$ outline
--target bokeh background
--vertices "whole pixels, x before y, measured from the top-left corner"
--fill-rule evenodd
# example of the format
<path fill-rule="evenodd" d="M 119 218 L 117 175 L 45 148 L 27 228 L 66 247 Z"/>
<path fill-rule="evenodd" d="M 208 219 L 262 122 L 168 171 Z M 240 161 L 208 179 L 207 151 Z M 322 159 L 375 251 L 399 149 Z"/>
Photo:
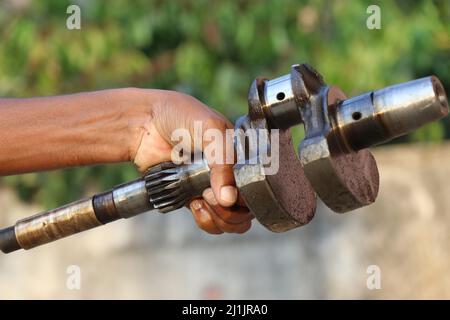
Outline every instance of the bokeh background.
<path fill-rule="evenodd" d="M 321 72 L 328 83 L 338 85 L 349 95 L 433 74 L 439 77 L 450 93 L 450 1 L 300 1 L 296 0 L 260 1 L 198 1 L 2 0 L 0 6 L 0 97 L 34 97 L 130 86 L 179 90 L 195 96 L 234 120 L 247 111 L 247 89 L 256 76 L 274 77 L 287 73 L 293 63 L 308 62 Z M 321 205 L 314 220 L 306 227 L 283 234 L 272 234 L 256 224 L 248 234 L 240 236 L 226 235 L 213 237 L 198 231 L 187 210 L 165 216 L 147 214 L 128 221 L 123 221 L 31 251 L 0 257 L 0 298 L 400 298 L 450 298 L 449 194 L 447 161 L 450 157 L 450 124 L 447 117 L 375 151 L 381 174 L 381 193 L 376 204 L 347 215 L 335 215 Z M 68 169 L 0 178 L 1 225 L 11 224 L 18 218 L 43 209 L 54 207 L 136 177 L 138 172 L 129 164 Z M 82 290 L 69 290 L 66 286 L 66 267 L 73 264 L 80 265 L 83 275 Z M 382 290 L 367 290 L 367 266 L 377 264 L 382 272 Z M 381 30 L 370 30 L 366 28 L 367 6 L 377 4 L 381 9 Z M 72 4 L 81 6 L 81 30 L 66 29 L 67 7 Z M 301 139 L 301 128 L 296 128 L 296 140 Z"/>

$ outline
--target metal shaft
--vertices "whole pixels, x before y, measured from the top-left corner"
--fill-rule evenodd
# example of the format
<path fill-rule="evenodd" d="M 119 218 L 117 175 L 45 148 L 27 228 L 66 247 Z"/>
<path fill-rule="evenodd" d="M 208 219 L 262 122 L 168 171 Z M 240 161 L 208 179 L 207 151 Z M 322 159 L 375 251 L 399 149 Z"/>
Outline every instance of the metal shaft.
<path fill-rule="evenodd" d="M 399 84 L 363 94 L 343 101 L 337 104 L 335 111 L 334 128 L 340 139 L 344 148 L 350 151 L 356 151 L 385 142 L 413 131 L 423 125 L 441 118 L 448 114 L 448 104 L 444 89 L 438 78 L 434 76 L 423 78 Z"/>
<path fill-rule="evenodd" d="M 30 249 L 80 232 L 85 231 L 122 218 L 127 218 L 154 209 L 149 201 L 144 179 L 145 178 L 141 178 L 119 186 L 111 190 L 86 199 L 77 201 L 55 209 L 37 214 L 18 221 L 14 226 L 0 230 L 0 250 L 7 253 L 21 249 Z"/>
<path fill-rule="evenodd" d="M 78 233 L 94 228 L 119 219 L 131 217 L 155 209 L 163 213 L 172 211 L 183 206 L 191 199 L 199 196 L 210 184 L 209 168 L 205 161 L 200 161 L 189 164 L 177 165 L 170 163 L 162 163 L 149 169 L 145 176 L 130 182 L 117 186 L 110 190 L 86 199 L 77 201 L 58 208 L 31 216 L 19 221 L 13 226 L 0 230 L 0 250 L 7 254 L 20 249 L 30 249 Z"/>

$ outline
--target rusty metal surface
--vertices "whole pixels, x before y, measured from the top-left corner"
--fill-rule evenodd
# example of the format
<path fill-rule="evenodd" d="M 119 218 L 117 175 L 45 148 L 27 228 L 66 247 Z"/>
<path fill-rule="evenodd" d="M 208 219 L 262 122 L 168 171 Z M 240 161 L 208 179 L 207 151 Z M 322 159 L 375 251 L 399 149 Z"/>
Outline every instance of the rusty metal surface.
<path fill-rule="evenodd" d="M 375 160 L 368 150 L 343 152 L 338 141 L 329 116 L 337 102 L 347 99 L 338 87 L 327 87 L 323 86 L 317 94 L 311 97 L 309 101 L 301 110 L 305 125 L 306 136 L 299 147 L 299 154 L 307 176 L 317 194 L 327 206 L 335 212 L 342 213 L 368 205 L 374 202 L 378 193 L 379 179 L 378 171 Z"/>
<path fill-rule="evenodd" d="M 277 173 L 273 175 L 265 175 L 264 167 L 261 163 L 253 164 L 237 164 L 234 169 L 236 181 L 239 190 L 247 205 L 255 215 L 258 221 L 268 229 L 275 232 L 283 232 L 306 224 L 313 218 L 316 208 L 316 201 L 315 194 L 303 171 L 303 169 L 297 158 L 292 142 L 290 131 L 285 131 L 280 134 L 280 146 L 279 150 L 280 158 L 280 167 Z"/>
<path fill-rule="evenodd" d="M 280 140 L 279 155 L 280 167 L 277 174 L 267 176 L 267 180 L 273 191 L 277 200 L 284 210 L 288 214 L 289 220 L 296 221 L 296 227 L 307 224 L 314 216 L 316 209 L 316 197 L 313 189 L 305 174 L 304 169 L 298 158 L 293 145 L 290 130 L 280 131 Z"/>
<path fill-rule="evenodd" d="M 67 236 L 93 228 L 102 225 L 96 218 L 92 203 L 92 198 L 88 198 L 59 208 L 18 221 L 15 227 L 15 233 L 18 242 L 23 249 L 29 249 Z"/>
<path fill-rule="evenodd" d="M 315 193 L 306 177 L 301 164 L 297 156 L 292 142 L 290 129 L 279 130 L 279 171 L 275 174 L 269 175 L 265 174 L 264 166 L 259 160 L 257 164 L 237 164 L 234 169 L 237 186 L 246 203 L 255 215 L 259 222 L 268 229 L 275 232 L 283 232 L 306 224 L 313 218 L 316 208 L 316 202 Z M 253 82 L 248 94 L 249 116 L 239 119 L 235 127 L 245 130 L 249 129 L 266 130 L 270 136 L 271 120 L 273 124 L 278 122 L 273 118 L 273 113 L 266 111 L 270 107 L 264 101 L 264 78 L 259 78 Z M 243 147 L 238 144 L 236 148 L 242 152 Z M 291 112 L 293 108 L 288 108 L 287 113 Z M 271 118 L 266 119 L 269 113 Z"/>

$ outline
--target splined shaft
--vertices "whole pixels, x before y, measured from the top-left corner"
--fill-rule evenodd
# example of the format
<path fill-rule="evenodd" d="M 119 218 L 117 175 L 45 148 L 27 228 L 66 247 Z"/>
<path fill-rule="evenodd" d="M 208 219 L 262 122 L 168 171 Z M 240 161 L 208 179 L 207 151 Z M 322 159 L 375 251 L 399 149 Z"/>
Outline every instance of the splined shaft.
<path fill-rule="evenodd" d="M 201 196 L 203 190 L 209 187 L 209 166 L 203 161 L 190 164 L 176 165 L 170 162 L 161 163 L 149 169 L 144 177 L 125 184 L 120 185 L 110 190 L 76 202 L 20 220 L 13 226 L 0 230 L 0 250 L 7 253 L 22 249 L 30 249 L 80 232 L 85 231 L 122 218 L 128 218 L 155 209 L 163 213 L 169 212 L 184 206 L 190 199 Z"/>
<path fill-rule="evenodd" d="M 162 163 L 151 168 L 145 176 L 146 187 L 151 205 L 162 213 L 166 213 L 182 207 L 190 200 L 196 197 L 200 197 L 204 189 L 208 188 L 210 184 L 209 168 L 205 161 L 201 161 L 186 165 L 179 166 L 171 162 Z"/>

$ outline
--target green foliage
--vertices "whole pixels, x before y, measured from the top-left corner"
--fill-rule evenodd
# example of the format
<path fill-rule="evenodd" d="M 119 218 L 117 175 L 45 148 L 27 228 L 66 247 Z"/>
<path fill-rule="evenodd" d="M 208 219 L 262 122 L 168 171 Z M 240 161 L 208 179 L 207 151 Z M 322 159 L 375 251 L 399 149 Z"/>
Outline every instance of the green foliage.
<path fill-rule="evenodd" d="M 23 1 L 23 6 L 13 5 L 14 1 L 6 0 L 0 3 L 0 96 L 28 97 L 42 95 L 52 95 L 122 86 L 154 87 L 184 91 L 195 96 L 224 113 L 233 120 L 245 112 L 248 87 L 256 76 L 263 75 L 270 77 L 286 74 L 291 64 L 308 61 L 324 75 L 326 82 L 337 84 L 349 95 L 432 74 L 438 75 L 443 81 L 448 93 L 450 85 L 450 70 L 448 62 L 450 54 L 450 3 L 446 1 L 379 1 L 382 17 L 382 30 L 370 30 L 366 29 L 367 7 L 374 1 L 332 1 L 318 0 L 309 2 L 296 0 L 242 1 L 129 1 L 123 0 L 111 1 L 91 0 L 81 2 L 82 30 L 66 30 L 66 7 L 74 1 Z M 72 169 L 4 178 L 4 181 L 16 187 L 25 199 L 37 200 L 49 207 L 75 199 L 94 188 L 106 188 L 137 175 L 131 165 L 113 165 L 100 167 Z M 450 136 L 448 120 L 421 129 L 405 140 L 414 141 L 435 141 Z"/>

